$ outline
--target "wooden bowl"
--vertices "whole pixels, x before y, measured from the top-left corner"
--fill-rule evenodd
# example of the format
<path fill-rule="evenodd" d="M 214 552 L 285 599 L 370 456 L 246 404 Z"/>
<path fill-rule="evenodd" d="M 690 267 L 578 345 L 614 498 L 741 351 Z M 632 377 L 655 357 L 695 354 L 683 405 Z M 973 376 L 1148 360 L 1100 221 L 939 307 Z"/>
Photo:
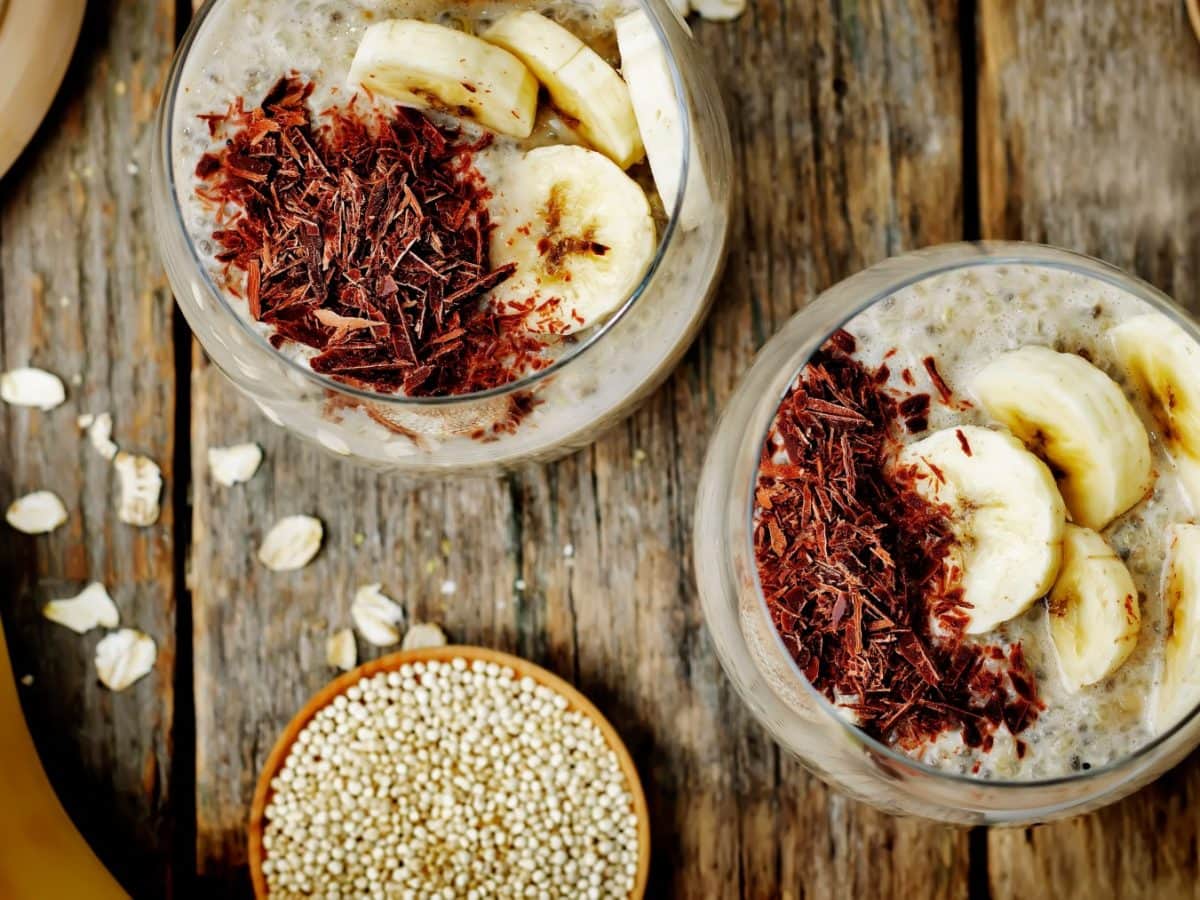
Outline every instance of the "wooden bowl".
<path fill-rule="evenodd" d="M 367 663 L 336 678 L 315 694 L 289 723 L 272 750 L 259 777 L 252 804 L 248 827 L 249 867 L 256 898 L 268 898 L 267 884 L 261 868 L 264 858 L 263 840 L 265 812 L 271 793 L 271 782 L 282 767 L 299 733 L 322 708 L 362 679 L 383 672 L 393 671 L 405 664 L 435 660 L 444 663 L 458 657 L 473 662 L 477 660 L 509 667 L 516 672 L 518 678 L 526 676 L 566 698 L 570 709 L 580 712 L 595 723 L 616 755 L 627 782 L 638 821 L 638 865 L 631 900 L 641 900 L 645 895 L 650 859 L 650 835 L 648 810 L 641 782 L 629 752 L 613 727 L 593 704 L 570 684 L 549 671 L 518 657 L 482 647 L 452 646 L 401 651 Z"/>

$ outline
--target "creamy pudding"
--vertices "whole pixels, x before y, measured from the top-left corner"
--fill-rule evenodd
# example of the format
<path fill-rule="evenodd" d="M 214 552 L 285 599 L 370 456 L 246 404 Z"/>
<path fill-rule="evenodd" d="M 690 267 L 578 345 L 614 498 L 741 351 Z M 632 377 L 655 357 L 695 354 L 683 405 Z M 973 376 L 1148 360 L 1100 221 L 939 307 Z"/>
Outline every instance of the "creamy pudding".
<path fill-rule="evenodd" d="M 1200 703 L 1192 574 L 1199 531 L 1194 523 L 1195 374 L 1200 348 L 1181 326 L 1121 289 L 1097 279 L 1046 266 L 988 265 L 956 270 L 917 282 L 852 318 L 804 369 L 784 400 L 762 454 L 755 504 L 755 553 L 759 579 L 772 621 L 802 673 L 860 728 L 931 766 L 982 778 L 1041 779 L 1083 771 L 1125 759 Z"/>
<path fill-rule="evenodd" d="M 720 119 L 691 124 L 692 97 L 663 32 L 683 34 L 678 21 L 658 22 L 639 4 L 567 0 L 549 9 L 518 3 L 436 3 L 425 0 L 224 0 L 201 21 L 179 73 L 169 120 L 174 196 L 199 272 L 179 301 L 215 361 L 274 418 L 337 452 L 380 463 L 437 468 L 525 458 L 565 450 L 620 413 L 664 376 L 698 328 L 723 253 L 727 216 L 727 185 L 711 176 L 728 150 Z M 240 318 L 231 331 L 212 316 Z M 206 325 L 223 333 L 208 340 Z"/>

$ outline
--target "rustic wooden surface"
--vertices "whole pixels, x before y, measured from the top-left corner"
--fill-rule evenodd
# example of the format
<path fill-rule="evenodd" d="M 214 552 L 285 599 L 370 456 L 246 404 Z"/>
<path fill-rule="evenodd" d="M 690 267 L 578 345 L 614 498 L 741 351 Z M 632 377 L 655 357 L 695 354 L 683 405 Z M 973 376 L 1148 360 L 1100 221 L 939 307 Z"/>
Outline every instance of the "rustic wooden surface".
<path fill-rule="evenodd" d="M 704 449 L 718 412 L 759 344 L 818 290 L 890 253 L 976 234 L 1044 240 L 1098 253 L 1200 308 L 1200 107 L 1200 47 L 1188 32 L 1182 3 L 1156 0 L 1118 11 L 1084 0 L 960 3 L 953 0 L 758 0 L 737 23 L 696 23 L 697 39 L 710 50 L 730 112 L 744 206 L 714 317 L 674 378 L 637 414 L 593 446 L 559 463 L 495 479 L 414 483 L 370 473 L 325 456 L 271 426 L 173 328 L 168 294 L 153 258 L 142 178 L 150 112 L 176 32 L 174 2 L 95 2 L 62 99 L 31 151 L 0 185 L 0 369 L 30 363 L 84 378 L 65 407 L 48 414 L 0 408 L 0 506 L 24 491 L 51 485 L 74 511 L 70 524 L 51 538 L 0 541 L 0 576 L 13 586 L 3 608 L 18 672 L 36 675 L 25 696 L 40 746 L 71 810 L 112 868 L 140 896 L 241 897 L 247 890 L 243 828 L 256 772 L 286 720 L 332 673 L 323 665 L 325 635 L 347 622 L 351 593 L 376 580 L 418 620 L 440 621 L 453 638 L 523 654 L 577 683 L 622 731 L 642 771 L 655 828 L 650 897 L 1178 897 L 1196 892 L 1196 767 L 1187 764 L 1148 790 L 1101 814 L 1039 829 L 972 833 L 886 817 L 823 788 L 754 726 L 723 678 L 700 619 L 689 560 L 692 501 Z M 96 686 L 90 665 L 94 642 L 38 620 L 38 602 L 96 577 L 107 582 L 126 620 L 152 633 L 163 650 L 156 673 L 126 694 L 112 696 Z M 168 485 L 162 521 L 144 532 L 115 523 L 111 469 L 76 435 L 76 413 L 112 410 L 118 442 L 159 459 Z M 299 573 L 271 574 L 252 560 L 260 535 L 282 514 L 318 514 L 328 529 L 322 555 Z M 206 448 L 248 440 L 266 449 L 265 467 L 251 483 L 228 490 L 210 482 Z M 168 502 L 191 496 L 190 514 Z"/>

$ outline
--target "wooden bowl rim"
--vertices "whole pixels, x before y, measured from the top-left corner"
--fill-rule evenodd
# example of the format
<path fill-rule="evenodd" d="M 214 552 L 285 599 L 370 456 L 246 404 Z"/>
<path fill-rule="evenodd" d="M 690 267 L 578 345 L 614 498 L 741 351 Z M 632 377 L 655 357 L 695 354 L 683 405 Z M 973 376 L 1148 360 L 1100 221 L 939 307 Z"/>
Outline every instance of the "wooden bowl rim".
<path fill-rule="evenodd" d="M 613 726 L 588 698 L 563 678 L 536 664 L 516 656 L 484 647 L 469 645 L 448 645 L 441 647 L 403 650 L 367 662 L 335 678 L 314 694 L 288 724 L 274 745 L 260 773 L 253 798 L 247 830 L 249 865 L 255 897 L 261 900 L 268 897 L 266 881 L 262 873 L 264 854 L 262 843 L 265 810 L 271 791 L 270 784 L 286 759 L 299 733 L 321 709 L 358 682 L 382 672 L 395 671 L 403 665 L 427 661 L 449 662 L 455 658 L 496 663 L 514 670 L 518 678 L 525 676 L 565 697 L 571 709 L 582 713 L 598 726 L 608 745 L 616 755 L 629 788 L 638 825 L 638 865 L 631 900 L 644 899 L 648 879 L 650 856 L 650 821 L 645 794 L 634 762 L 626 746 Z"/>

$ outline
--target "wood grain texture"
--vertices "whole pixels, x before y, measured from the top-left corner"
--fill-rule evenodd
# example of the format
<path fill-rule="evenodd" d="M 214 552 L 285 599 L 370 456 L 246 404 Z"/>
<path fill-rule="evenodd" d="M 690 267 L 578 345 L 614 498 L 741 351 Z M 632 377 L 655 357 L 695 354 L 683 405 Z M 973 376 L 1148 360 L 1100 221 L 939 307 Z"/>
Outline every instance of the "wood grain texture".
<path fill-rule="evenodd" d="M 158 90 L 173 46 L 174 3 L 112 0 L 91 4 L 79 48 L 58 101 L 38 136 L 0 186 L 0 370 L 30 364 L 54 371 L 68 384 L 68 403 L 50 412 L 0 407 L 0 507 L 27 491 L 48 487 L 62 497 L 72 517 L 50 537 L 29 538 L 0 524 L 0 579 L 4 584 L 3 615 L 17 674 L 35 678 L 21 691 L 36 741 L 65 805 L 104 860 L 129 888 L 149 897 L 170 892 L 169 860 L 173 825 L 169 792 L 174 674 L 174 516 L 170 501 L 175 393 L 171 297 L 156 261 L 142 176 Z M 38 611 L 47 598 L 71 595 L 91 579 L 105 582 L 120 610 L 123 622 L 152 634 L 160 649 L 153 673 L 123 694 L 110 693 L 97 682 L 92 659 L 101 631 L 82 637 L 42 619 Z M 154 527 L 139 530 L 116 520 L 116 474 L 82 437 L 74 421 L 79 413 L 112 411 L 117 443 L 158 460 L 167 485 L 161 518 Z"/>
<path fill-rule="evenodd" d="M 979 25 L 979 129 L 981 209 L 984 236 L 1044 241 L 1087 252 L 1134 271 L 1195 311 L 1200 308 L 1200 47 L 1188 25 L 1184 5 L 1174 0 L 1149 0 L 1135 5 L 1094 3 L 1078 0 L 1045 4 L 1031 0 L 982 1 Z M 990 883 L 995 898 L 1119 896 L 1125 898 L 1200 897 L 1196 805 L 1200 800 L 1200 769 L 1193 758 L 1151 787 L 1107 810 L 1059 824 L 1018 831 L 994 831 L 990 836 Z"/>
<path fill-rule="evenodd" d="M 413 484 L 355 469 L 275 430 L 213 370 L 198 359 L 193 386 L 194 539 L 192 569 L 196 674 L 198 863 L 205 889 L 223 896 L 247 890 L 243 828 L 257 770 L 289 716 L 333 674 L 323 664 L 323 641 L 331 628 L 348 624 L 349 598 L 356 586 L 376 580 L 416 618 L 441 621 L 453 639 L 517 652 L 568 678 L 591 697 L 622 734 L 639 764 L 651 808 L 655 854 L 648 897 L 963 896 L 968 888 L 966 834 L 886 817 L 830 793 L 779 751 L 752 722 L 726 683 L 703 627 L 692 578 L 690 517 L 699 468 L 716 416 L 757 346 L 817 291 L 890 253 L 961 236 L 960 75 L 955 3 L 943 0 L 817 4 L 760 0 L 737 23 L 696 23 L 697 38 L 710 50 L 729 103 L 745 209 L 714 319 L 675 376 L 641 411 L 593 446 L 557 464 L 499 479 Z M 277 517 L 296 512 L 319 514 L 327 524 L 326 548 L 309 569 L 273 575 L 253 561 L 254 546 Z M 211 485 L 204 468 L 206 448 L 252 438 L 267 449 L 265 470 L 247 485 L 230 490 Z"/>

